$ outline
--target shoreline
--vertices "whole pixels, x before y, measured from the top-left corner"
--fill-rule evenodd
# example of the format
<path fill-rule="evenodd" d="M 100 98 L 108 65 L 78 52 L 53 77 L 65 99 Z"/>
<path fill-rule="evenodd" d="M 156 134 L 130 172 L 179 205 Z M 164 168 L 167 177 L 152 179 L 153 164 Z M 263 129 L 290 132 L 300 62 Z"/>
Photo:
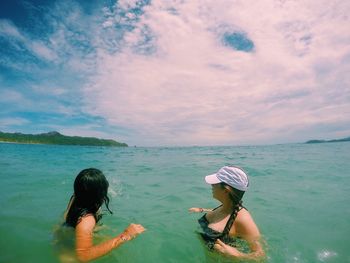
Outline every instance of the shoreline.
<path fill-rule="evenodd" d="M 92 147 L 100 147 L 117 148 L 124 148 L 126 147 L 120 146 L 114 146 L 96 145 L 87 145 L 69 144 L 55 144 L 47 143 L 25 142 L 16 142 L 0 141 L 0 144 L 11 144 L 28 145 L 41 145 L 58 146 L 69 146 Z"/>

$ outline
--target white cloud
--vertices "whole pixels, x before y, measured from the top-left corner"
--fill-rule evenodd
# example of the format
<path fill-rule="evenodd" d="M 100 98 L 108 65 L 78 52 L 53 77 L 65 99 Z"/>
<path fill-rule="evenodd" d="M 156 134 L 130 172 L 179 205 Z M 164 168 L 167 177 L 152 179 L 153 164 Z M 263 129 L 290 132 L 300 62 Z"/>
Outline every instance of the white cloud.
<path fill-rule="evenodd" d="M 33 53 L 40 57 L 49 61 L 53 61 L 58 58 L 54 51 L 47 46 L 42 43 L 38 41 L 33 41 L 32 43 L 28 44 L 28 45 Z"/>
<path fill-rule="evenodd" d="M 18 126 L 25 125 L 29 124 L 31 122 L 26 119 L 17 117 L 15 118 L 0 118 L 0 127 Z"/>
<path fill-rule="evenodd" d="M 143 1 L 133 0 L 122 0 L 118 1 L 118 7 L 125 10 L 137 7 L 138 3 Z"/>
<path fill-rule="evenodd" d="M 31 86 L 31 88 L 35 93 L 37 93 L 41 95 L 48 95 L 59 96 L 67 93 L 67 89 L 60 87 L 44 86 L 35 85 Z"/>
<path fill-rule="evenodd" d="M 134 30 L 126 34 L 124 49 L 119 53 L 99 52 L 97 73 L 85 90 L 86 110 L 90 113 L 105 117 L 109 123 L 135 129 L 138 133 L 129 139 L 134 143 L 150 145 L 178 144 L 227 144 L 290 141 L 297 141 L 313 134 L 299 134 L 303 128 L 319 124 L 332 124 L 337 121 L 350 122 L 349 112 L 350 106 L 349 96 L 349 78 L 345 72 L 349 69 L 349 59 L 343 59 L 350 54 L 349 18 L 345 15 L 350 8 L 346 1 L 333 1 L 331 9 L 326 1 L 266 1 L 251 1 L 152 1 L 151 5 L 146 7 Z M 256 46 L 253 53 L 239 52 L 223 45 L 219 35 L 228 30 L 244 31 Z M 155 52 L 148 55 L 140 55 L 132 48 L 145 41 L 144 29 L 148 30 L 149 43 Z M 328 96 L 333 96 L 332 101 L 327 101 Z M 341 102 L 334 104 L 334 99 Z"/>
<path fill-rule="evenodd" d="M 8 20 L 4 19 L 0 19 L 0 36 L 5 36 L 13 38 L 18 39 L 24 40 L 25 38 L 23 36 L 12 22 Z"/>
<path fill-rule="evenodd" d="M 64 67 L 75 72 L 83 78 L 82 103 L 73 108 L 56 105 L 55 109 L 72 115 L 75 110 L 104 118 L 111 127 L 122 127 L 133 132 L 122 139 L 132 145 L 183 145 L 269 143 L 305 140 L 317 136 L 330 137 L 345 134 L 350 128 L 350 94 L 350 43 L 349 24 L 350 1 L 279 1 L 267 0 L 211 1 L 205 0 L 183 1 L 151 1 L 138 15 L 130 9 L 141 7 L 141 1 L 119 1 L 114 9 L 105 8 L 93 18 L 80 11 L 78 6 L 57 5 L 55 13 L 67 13 L 61 21 L 55 21 L 55 30 L 46 42 L 41 40 L 28 45 L 33 53 L 45 60 L 58 62 Z M 252 52 L 237 51 L 223 43 L 223 34 L 241 32 L 255 44 Z M 10 23 L 3 20 L 0 24 L 0 34 L 5 34 L 24 42 L 29 39 Z M 57 95 L 67 94 L 67 90 L 62 85 L 62 89 L 49 89 Z M 94 126 L 86 126 L 86 133 L 92 132 L 99 129 Z M 46 87 L 38 85 L 36 92 L 45 91 Z M 98 135 L 107 135 L 112 133 L 96 131 Z M 79 85 L 71 88 L 79 91 Z M 49 101 L 42 105 L 55 104 Z"/>
<path fill-rule="evenodd" d="M 24 112 L 28 111 L 33 112 L 41 112 L 45 114 L 59 114 L 67 116 L 74 116 L 78 115 L 76 107 L 64 105 L 58 99 L 54 98 L 65 94 L 66 90 L 59 88 L 54 88 L 38 86 L 32 86 L 31 88 L 35 93 L 33 94 L 28 91 L 24 92 L 19 92 L 15 90 L 11 90 L 10 88 L 5 88 L 1 90 L 0 102 L 1 112 L 3 114 L 9 114 L 14 108 L 16 112 Z M 52 98 L 47 98 L 49 94 Z"/>
<path fill-rule="evenodd" d="M 58 58 L 55 53 L 48 44 L 44 44 L 41 40 L 34 40 L 29 36 L 19 30 L 11 21 L 4 19 L 0 19 L 0 37 L 5 37 L 9 39 L 9 43 L 19 52 L 23 52 L 23 46 L 30 52 L 41 59 L 45 59 L 51 61 Z"/>
<path fill-rule="evenodd" d="M 23 95 L 20 93 L 16 91 L 8 89 L 9 88 L 4 88 L 2 87 L 0 99 L 0 102 L 13 103 L 23 103 L 24 99 Z"/>

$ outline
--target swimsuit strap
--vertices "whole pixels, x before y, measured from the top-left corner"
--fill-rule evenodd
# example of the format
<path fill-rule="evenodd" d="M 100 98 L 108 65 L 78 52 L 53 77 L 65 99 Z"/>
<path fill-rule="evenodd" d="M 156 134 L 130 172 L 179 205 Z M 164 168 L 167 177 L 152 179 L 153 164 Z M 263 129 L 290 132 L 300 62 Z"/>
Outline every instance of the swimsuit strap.
<path fill-rule="evenodd" d="M 238 213 L 238 212 L 244 207 L 240 206 L 236 214 L 235 211 L 235 210 L 231 213 L 230 218 L 229 218 L 223 231 L 222 234 L 223 237 L 227 237 L 231 228 Z"/>
<path fill-rule="evenodd" d="M 223 204 L 220 205 L 217 207 L 211 210 L 213 211 L 223 206 L 221 205 Z"/>

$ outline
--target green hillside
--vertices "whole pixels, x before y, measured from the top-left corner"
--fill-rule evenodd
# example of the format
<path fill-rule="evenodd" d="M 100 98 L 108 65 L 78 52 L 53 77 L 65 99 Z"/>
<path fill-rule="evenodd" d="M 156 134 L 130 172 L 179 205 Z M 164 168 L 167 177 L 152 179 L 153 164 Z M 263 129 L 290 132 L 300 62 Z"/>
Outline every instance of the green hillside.
<path fill-rule="evenodd" d="M 69 136 L 63 135 L 55 131 L 46 133 L 36 134 L 8 133 L 0 132 L 0 142 L 18 143 L 37 144 L 45 144 L 66 145 L 70 145 L 93 146 L 107 146 L 122 147 L 126 147 L 129 145 L 112 140 L 95 138 L 96 137 L 89 137 Z"/>
<path fill-rule="evenodd" d="M 310 140 L 304 143 L 312 144 L 313 143 L 325 143 L 340 142 L 345 142 L 350 141 L 350 137 L 346 137 L 348 138 L 337 139 L 329 140 Z"/>

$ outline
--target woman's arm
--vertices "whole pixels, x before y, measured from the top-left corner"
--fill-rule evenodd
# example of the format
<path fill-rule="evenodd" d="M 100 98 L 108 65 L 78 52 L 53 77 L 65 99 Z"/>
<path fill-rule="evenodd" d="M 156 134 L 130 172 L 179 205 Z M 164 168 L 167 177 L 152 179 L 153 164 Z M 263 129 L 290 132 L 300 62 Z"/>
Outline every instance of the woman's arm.
<path fill-rule="evenodd" d="M 222 253 L 226 255 L 234 258 L 255 261 L 261 261 L 265 259 L 265 253 L 263 247 L 261 243 L 261 236 L 259 230 L 254 221 L 247 210 L 242 210 L 242 213 L 236 219 L 234 224 L 236 231 L 236 235 L 245 240 L 246 240 L 249 245 L 251 253 L 244 253 L 235 248 L 225 244 L 219 239 L 214 246 L 215 249 Z"/>
<path fill-rule="evenodd" d="M 81 219 L 75 230 L 76 234 L 76 252 L 77 256 L 80 261 L 85 262 L 95 259 L 108 253 L 115 248 L 132 239 L 145 230 L 141 225 L 132 224 L 121 234 L 114 238 L 94 246 L 93 243 L 93 230 L 96 223 L 95 218 L 91 215 L 87 215 Z"/>
<path fill-rule="evenodd" d="M 256 261 L 260 262 L 264 260 L 265 258 L 265 254 L 261 244 L 259 240 L 254 241 L 254 242 L 249 244 L 251 249 L 251 253 L 246 253 L 240 252 L 237 248 L 233 247 L 230 246 L 224 243 L 219 239 L 217 239 L 216 244 L 215 242 L 214 248 L 221 253 L 230 257 L 242 260 Z"/>
<path fill-rule="evenodd" d="M 191 207 L 193 208 L 189 208 L 188 211 L 191 212 L 200 213 L 205 212 L 209 212 L 213 210 L 211 209 L 203 208 Z"/>

